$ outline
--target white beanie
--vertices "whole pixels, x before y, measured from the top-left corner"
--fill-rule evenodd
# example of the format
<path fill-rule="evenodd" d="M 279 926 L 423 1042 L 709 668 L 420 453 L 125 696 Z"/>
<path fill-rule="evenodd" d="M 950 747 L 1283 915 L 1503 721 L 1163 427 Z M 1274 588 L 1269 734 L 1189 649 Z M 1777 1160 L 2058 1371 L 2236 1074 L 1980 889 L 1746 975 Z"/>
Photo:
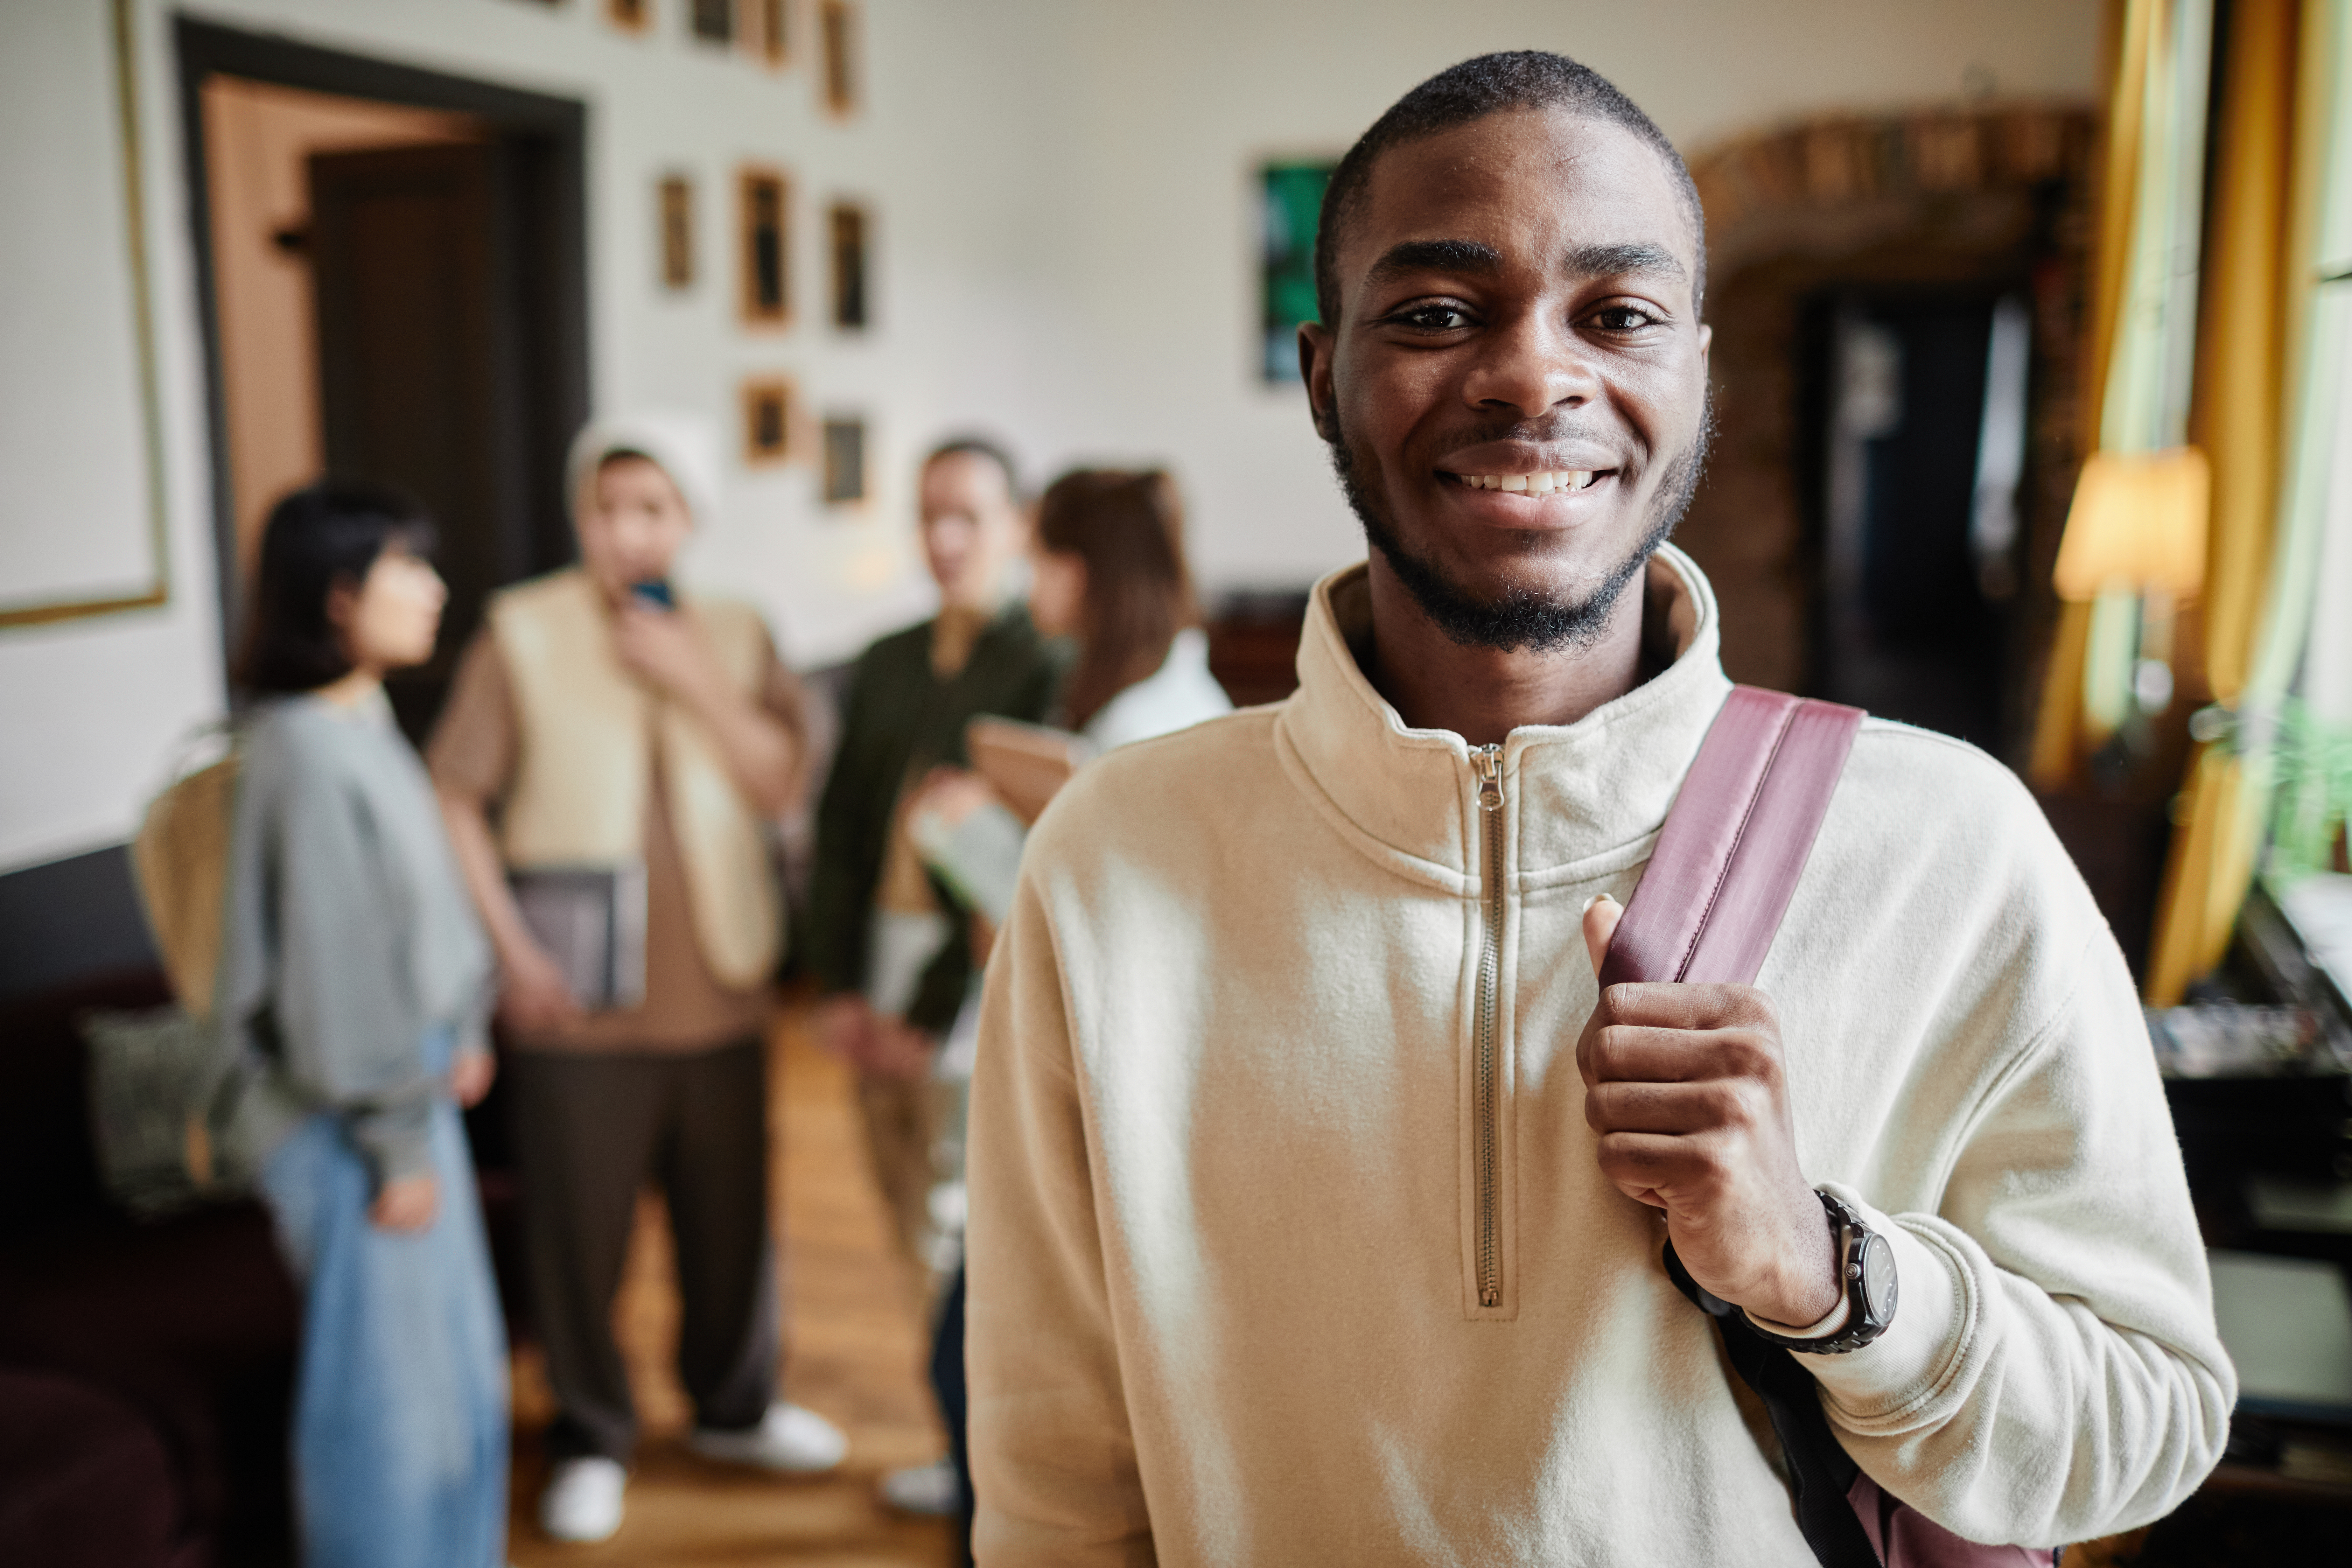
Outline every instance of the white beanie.
<path fill-rule="evenodd" d="M 717 514 L 720 466 L 718 442 L 709 423 L 696 415 L 664 411 L 646 411 L 591 420 L 573 439 L 567 462 L 567 504 L 576 510 L 582 488 L 614 453 L 635 453 L 655 461 L 676 484 L 697 526 L 707 525 Z"/>

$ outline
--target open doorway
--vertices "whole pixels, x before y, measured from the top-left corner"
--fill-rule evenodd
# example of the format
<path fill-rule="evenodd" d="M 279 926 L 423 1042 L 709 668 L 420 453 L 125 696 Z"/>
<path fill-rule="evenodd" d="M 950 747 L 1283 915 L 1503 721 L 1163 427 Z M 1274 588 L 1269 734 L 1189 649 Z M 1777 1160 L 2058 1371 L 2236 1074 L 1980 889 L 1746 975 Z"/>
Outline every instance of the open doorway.
<path fill-rule="evenodd" d="M 2022 296 L 1990 285 L 1831 289 L 1810 303 L 1801 334 L 1817 394 L 1804 421 L 1816 449 L 1819 574 L 1811 689 L 1817 695 L 1961 738 L 1998 753 L 2007 736 L 2004 696 L 2016 683 L 2011 612 L 2021 577 L 2018 493 L 2025 459 L 2031 320 Z"/>
<path fill-rule="evenodd" d="M 384 480 L 417 495 L 438 518 L 451 598 L 435 660 L 390 684 L 395 710 L 413 739 L 428 728 L 489 594 L 502 584 L 562 563 L 571 553 L 560 476 L 564 445 L 587 411 L 582 169 L 586 114 L 579 103 L 181 19 L 175 26 L 209 371 L 216 539 L 225 637 L 233 650 L 261 525 L 278 495 L 321 474 Z"/>

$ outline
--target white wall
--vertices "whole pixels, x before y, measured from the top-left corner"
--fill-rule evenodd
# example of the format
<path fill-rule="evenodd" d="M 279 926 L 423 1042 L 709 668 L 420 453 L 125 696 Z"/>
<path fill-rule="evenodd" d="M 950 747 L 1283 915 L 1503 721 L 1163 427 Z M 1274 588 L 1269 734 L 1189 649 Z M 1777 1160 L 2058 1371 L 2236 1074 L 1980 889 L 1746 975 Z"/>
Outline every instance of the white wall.
<path fill-rule="evenodd" d="M 755 370 L 793 374 L 814 409 L 866 415 L 876 499 L 859 514 L 824 511 L 809 467 L 735 476 L 725 520 L 698 546 L 688 574 L 760 597 L 794 660 L 828 661 L 926 604 L 909 545 L 909 464 L 947 428 L 976 425 L 1008 435 L 1039 475 L 1080 458 L 1167 460 L 1192 499 L 1195 563 L 1208 588 L 1302 584 L 1359 549 L 1296 394 L 1255 382 L 1255 168 L 1268 155 L 1335 154 L 1396 95 L 1435 68 L 1488 47 L 1559 47 L 1609 73 L 1688 148 L 1813 110 L 1946 102 L 1972 82 L 2010 96 L 2091 95 L 2097 0 L 1672 0 L 1643 6 L 1570 0 L 1485 0 L 1475 7 L 1374 0 L 1202 0 L 1182 8 L 1089 0 L 866 0 L 865 114 L 836 125 L 816 109 L 805 14 L 793 68 L 780 77 L 686 39 L 682 0 L 658 0 L 645 37 L 614 32 L 597 0 L 548 6 L 509 0 L 207 0 L 205 18 L 587 100 L 590 107 L 591 361 L 597 405 L 700 408 L 733 439 L 735 384 Z M 166 0 L 136 0 L 143 139 L 164 392 L 175 600 L 163 612 L 0 633 L 0 869 L 122 837 L 179 731 L 220 702 L 200 354 Z M 733 325 L 731 172 L 756 158 L 794 174 L 796 326 L 776 338 L 750 337 Z M 845 338 L 824 323 L 823 205 L 836 194 L 870 199 L 877 215 L 873 330 Z M 672 167 L 698 176 L 702 282 L 681 299 L 656 283 L 655 180 Z M 0 342 L 2 376 L 59 351 Z M 11 12 L 88 8 L 97 0 L 13 0 Z M 17 137 L 0 160 L 42 159 L 38 139 Z M 0 600 L 17 563 L 0 526 Z"/>
<path fill-rule="evenodd" d="M 1164 455 L 1174 461 L 1194 504 L 1196 564 L 1211 585 L 1299 584 L 1358 552 L 1357 535 L 1306 425 L 1301 394 L 1257 383 L 1255 169 L 1270 155 L 1338 153 L 1398 95 L 1444 66 L 1493 48 L 1544 47 L 1573 55 L 1615 80 L 1686 152 L 1803 113 L 1952 101 L 1969 88 L 2021 97 L 2093 95 L 2099 13 L 2094 0 L 1482 0 L 1475 5 L 1360 0 L 1345 5 L 1199 0 L 1190 5 L 1078 5 L 1070 8 L 1076 48 L 1087 66 L 1067 85 L 1068 188 L 1085 197 L 1059 234 L 1090 361 L 1066 379 L 1044 439 L 1055 455 L 1101 452 Z"/>

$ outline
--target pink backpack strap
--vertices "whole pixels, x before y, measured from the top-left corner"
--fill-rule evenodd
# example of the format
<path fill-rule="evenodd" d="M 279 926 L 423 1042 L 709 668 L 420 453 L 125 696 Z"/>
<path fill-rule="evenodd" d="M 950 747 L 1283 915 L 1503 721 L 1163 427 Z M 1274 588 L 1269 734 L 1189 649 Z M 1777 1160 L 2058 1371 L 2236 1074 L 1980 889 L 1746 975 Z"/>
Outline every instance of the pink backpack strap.
<path fill-rule="evenodd" d="M 1632 981 L 1752 984 L 1777 931 L 1821 826 L 1864 714 L 1859 709 L 1741 686 L 1736 687 L 1705 738 L 1614 936 L 1599 978 L 1602 986 Z"/>

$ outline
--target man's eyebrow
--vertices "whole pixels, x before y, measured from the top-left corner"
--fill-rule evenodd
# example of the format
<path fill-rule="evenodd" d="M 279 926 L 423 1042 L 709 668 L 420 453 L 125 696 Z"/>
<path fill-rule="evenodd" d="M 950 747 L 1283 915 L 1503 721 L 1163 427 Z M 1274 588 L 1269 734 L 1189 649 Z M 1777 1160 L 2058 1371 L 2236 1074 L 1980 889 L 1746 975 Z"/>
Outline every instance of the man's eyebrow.
<path fill-rule="evenodd" d="M 1570 249 L 1564 261 L 1564 269 L 1572 276 L 1590 278 L 1637 274 L 1648 274 L 1686 281 L 1688 271 L 1672 250 L 1663 245 L 1638 242 L 1584 246 Z"/>
<path fill-rule="evenodd" d="M 1441 239 L 1402 242 L 1387 250 L 1367 272 L 1364 282 L 1374 286 L 1403 274 L 1421 271 L 1448 271 L 1461 273 L 1489 273 L 1501 268 L 1503 255 L 1493 247 L 1477 241 Z"/>

